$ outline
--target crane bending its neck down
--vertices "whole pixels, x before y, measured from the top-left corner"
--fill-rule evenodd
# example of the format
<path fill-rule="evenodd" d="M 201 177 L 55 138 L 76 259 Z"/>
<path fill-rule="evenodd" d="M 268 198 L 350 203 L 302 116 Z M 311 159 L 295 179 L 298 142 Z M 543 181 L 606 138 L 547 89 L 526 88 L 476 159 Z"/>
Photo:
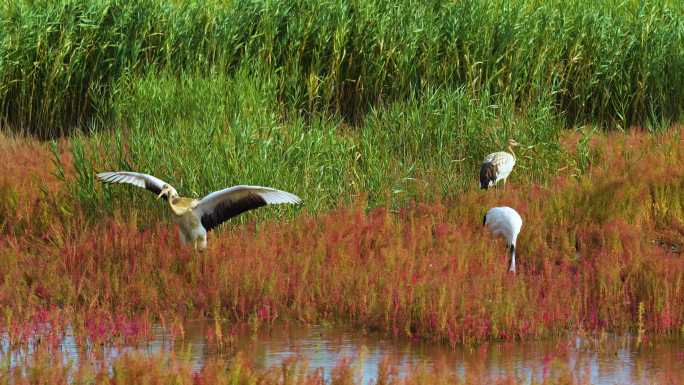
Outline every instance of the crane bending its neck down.
<path fill-rule="evenodd" d="M 515 273 L 516 272 L 516 268 L 515 249 L 515 245 L 511 244 L 513 245 L 510 245 L 510 250 L 511 254 L 509 268 L 509 272 L 511 272 Z"/>
<path fill-rule="evenodd" d="M 497 237 L 501 237 L 506 240 L 507 250 L 510 250 L 510 254 L 509 272 L 516 273 L 516 243 L 518 235 L 522 226 L 522 219 L 518 213 L 512 208 L 503 206 L 505 207 L 494 207 L 487 212 L 483 219 L 483 226 L 487 226 L 493 235 Z"/>

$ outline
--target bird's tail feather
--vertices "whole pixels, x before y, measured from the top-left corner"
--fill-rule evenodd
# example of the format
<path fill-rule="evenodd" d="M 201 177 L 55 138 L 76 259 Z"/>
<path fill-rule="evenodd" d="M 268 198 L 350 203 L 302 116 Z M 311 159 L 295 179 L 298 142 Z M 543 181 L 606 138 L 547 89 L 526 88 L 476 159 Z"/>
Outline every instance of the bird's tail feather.
<path fill-rule="evenodd" d="M 496 179 L 497 168 L 496 165 L 490 162 L 487 162 L 482 164 L 480 171 L 480 183 L 481 189 L 487 189 L 491 183 L 495 183 Z"/>

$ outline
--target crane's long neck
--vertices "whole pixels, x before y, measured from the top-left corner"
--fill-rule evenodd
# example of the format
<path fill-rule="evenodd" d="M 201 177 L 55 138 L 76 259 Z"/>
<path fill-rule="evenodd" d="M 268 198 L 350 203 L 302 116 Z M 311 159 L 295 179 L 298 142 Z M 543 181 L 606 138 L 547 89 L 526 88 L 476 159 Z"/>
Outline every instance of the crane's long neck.
<path fill-rule="evenodd" d="M 195 199 L 184 197 L 180 197 L 177 195 L 171 195 L 168 201 L 171 209 L 175 215 L 182 216 L 186 215 L 188 212 L 192 212 L 192 209 L 197 206 L 197 202 Z"/>
<path fill-rule="evenodd" d="M 513 146 L 509 144 L 507 149 L 510 154 L 512 155 L 514 159 L 517 159 L 516 155 L 513 150 Z"/>
<path fill-rule="evenodd" d="M 511 272 L 515 273 L 516 272 L 516 268 L 515 249 L 515 245 L 510 245 L 510 249 L 511 253 L 510 263 L 509 272 Z"/>
<path fill-rule="evenodd" d="M 182 215 L 186 211 L 185 208 L 178 205 L 180 203 L 181 199 L 177 196 L 173 196 L 168 198 L 168 202 L 171 209 L 174 214 L 178 215 Z"/>

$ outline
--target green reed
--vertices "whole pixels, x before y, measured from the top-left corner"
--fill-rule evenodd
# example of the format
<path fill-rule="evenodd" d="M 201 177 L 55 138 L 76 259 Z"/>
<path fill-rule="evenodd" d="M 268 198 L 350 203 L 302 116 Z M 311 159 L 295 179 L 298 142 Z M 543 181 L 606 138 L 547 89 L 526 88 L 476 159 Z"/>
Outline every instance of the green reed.
<path fill-rule="evenodd" d="M 91 135 L 74 137 L 72 143 L 76 176 L 72 188 L 77 199 L 96 210 L 110 210 L 113 201 L 120 205 L 156 205 L 152 197 L 128 186 L 102 188 L 94 179 L 95 172 L 110 170 L 134 170 L 153 174 L 173 184 L 184 194 L 199 196 L 223 187 L 238 184 L 268 185 L 301 194 L 307 208 L 314 211 L 354 200 L 360 194 L 367 194 L 371 205 L 405 203 L 417 197 L 453 195 L 477 185 L 478 166 L 485 154 L 502 149 L 509 136 L 526 145 L 518 150 L 519 163 L 515 178 L 520 181 L 546 181 L 565 157 L 557 138 L 563 126 L 548 106 L 540 103 L 521 113 L 515 111 L 513 103 L 501 97 L 483 95 L 477 98 L 462 90 L 430 89 L 405 101 L 396 101 L 379 110 L 372 109 L 357 127 L 349 127 L 342 118 L 319 113 L 303 117 L 285 103 L 278 101 L 277 74 L 270 74 L 265 68 L 241 65 L 232 77 L 218 72 L 205 76 L 185 74 L 178 77 L 167 72 L 149 74 L 134 83 L 123 81 L 115 83 L 111 110 L 104 112 L 117 130 L 95 130 Z"/>
<path fill-rule="evenodd" d="M 474 94 L 501 95 L 522 110 L 537 104 L 539 99 L 550 99 L 555 112 L 566 115 L 570 123 L 593 122 L 625 128 L 635 124 L 663 124 L 680 117 L 684 98 L 684 23 L 682 2 L 666 0 L 652 2 L 606 0 L 602 1 L 474 0 L 453 2 L 367 1 L 295 1 L 172 2 L 157 0 L 76 0 L 42 1 L 13 0 L 0 7 L 0 116 L 10 127 L 48 137 L 90 127 L 97 113 L 113 107 L 118 81 L 143 82 L 149 74 L 164 70 L 179 76 L 191 72 L 232 74 L 244 63 L 264 65 L 266 71 L 277 74 L 275 90 L 278 100 L 302 116 L 330 112 L 351 124 L 361 123 L 367 112 L 388 102 L 405 100 L 430 88 L 465 89 Z"/>

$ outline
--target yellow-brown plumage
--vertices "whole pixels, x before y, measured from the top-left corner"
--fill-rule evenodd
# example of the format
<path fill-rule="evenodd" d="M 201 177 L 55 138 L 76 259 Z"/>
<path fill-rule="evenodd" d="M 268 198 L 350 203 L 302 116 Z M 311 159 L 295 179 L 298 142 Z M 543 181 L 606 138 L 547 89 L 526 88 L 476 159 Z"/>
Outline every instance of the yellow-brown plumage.
<path fill-rule="evenodd" d="M 195 199 L 191 198 L 181 197 L 176 197 L 169 200 L 169 203 L 172 210 L 176 215 L 182 215 L 193 208 L 196 207 L 199 201 Z"/>

